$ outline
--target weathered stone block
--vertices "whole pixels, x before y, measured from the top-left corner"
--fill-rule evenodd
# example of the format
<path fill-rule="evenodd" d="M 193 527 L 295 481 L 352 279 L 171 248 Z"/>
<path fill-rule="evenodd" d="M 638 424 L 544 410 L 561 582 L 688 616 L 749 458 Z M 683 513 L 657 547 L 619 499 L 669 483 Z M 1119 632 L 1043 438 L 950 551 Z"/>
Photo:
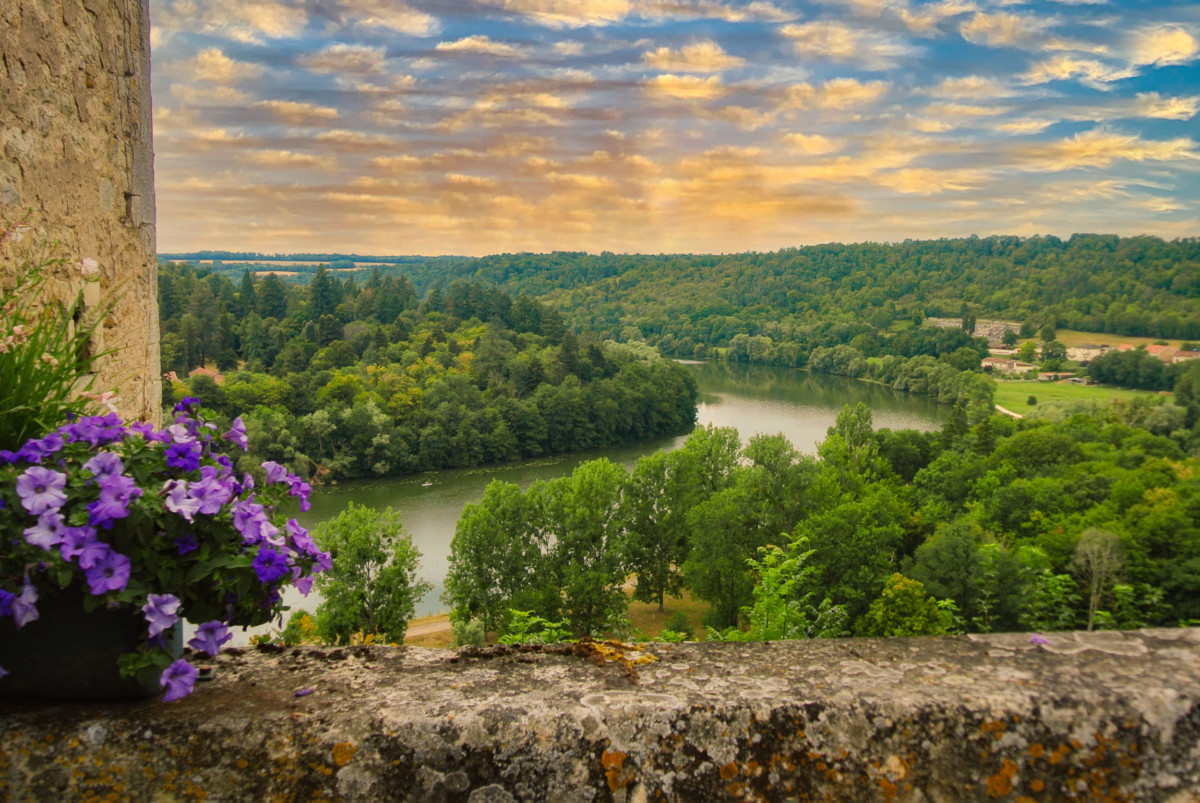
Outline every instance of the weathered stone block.
<path fill-rule="evenodd" d="M 179 703 L 65 705 L 7 704 L 0 710 L 0 797 L 46 799 L 118 796 L 136 798 L 431 800 L 913 800 L 1191 800 L 1200 783 L 1200 629 L 1055 635 L 1044 645 L 1030 643 L 1027 635 L 755 644 L 599 645 L 439 650 L 377 647 L 231 651 L 214 662 L 216 678 Z"/>

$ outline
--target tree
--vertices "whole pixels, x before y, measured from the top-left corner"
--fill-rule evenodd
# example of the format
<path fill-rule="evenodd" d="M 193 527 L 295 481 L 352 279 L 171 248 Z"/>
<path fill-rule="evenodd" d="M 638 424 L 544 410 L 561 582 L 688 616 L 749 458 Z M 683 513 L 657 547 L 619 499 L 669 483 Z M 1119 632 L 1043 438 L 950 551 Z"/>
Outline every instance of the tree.
<path fill-rule="evenodd" d="M 1002 337 L 1002 345 L 1006 348 L 1013 348 L 1017 345 L 1018 339 L 1018 334 L 1011 329 L 1006 329 Z"/>
<path fill-rule="evenodd" d="M 1087 630 L 1092 631 L 1096 614 L 1101 599 L 1115 581 L 1117 575 L 1124 563 L 1119 536 L 1111 531 L 1092 528 L 1085 531 L 1081 536 L 1071 563 L 1072 568 L 1084 583 L 1088 599 Z"/>
<path fill-rule="evenodd" d="M 545 557 L 550 547 L 541 529 L 536 493 L 524 494 L 516 484 L 492 480 L 478 504 L 467 504 L 458 522 L 452 543 L 443 601 L 452 606 L 454 620 L 480 620 L 488 631 L 500 631 L 507 625 L 509 609 L 534 610 L 546 616 L 555 616 L 558 608 L 558 587 Z"/>
<path fill-rule="evenodd" d="M 314 536 L 319 546 L 331 554 L 332 569 L 317 576 L 317 586 L 324 599 L 318 610 L 318 631 L 324 640 L 344 644 L 355 634 L 373 634 L 395 643 L 403 642 L 409 620 L 414 616 L 416 602 L 433 587 L 429 582 L 415 578 L 421 556 L 390 506 L 382 512 L 352 502 L 338 516 L 317 526 Z"/>
<path fill-rule="evenodd" d="M 308 288 L 309 303 L 308 316 L 310 320 L 318 320 L 324 315 L 334 315 L 337 304 L 334 285 L 336 280 L 330 277 L 324 266 L 318 267 Z"/>
<path fill-rule="evenodd" d="M 1040 328 L 1039 333 L 1040 339 L 1044 342 L 1054 341 L 1056 338 L 1056 328 L 1054 322 L 1047 322 Z"/>
<path fill-rule="evenodd" d="M 624 468 L 605 459 L 584 462 L 568 477 L 561 478 L 544 485 L 545 526 L 555 541 L 551 557 L 556 574 L 561 580 L 563 611 L 577 635 L 602 632 L 613 616 L 626 610 L 627 600 L 623 590 L 626 574 L 623 558 L 623 526 L 620 515 L 619 493 L 627 478 Z"/>
<path fill-rule="evenodd" d="M 1018 360 L 1028 363 L 1035 362 L 1037 355 L 1037 342 L 1030 340 L 1024 343 L 1019 347 L 1017 355 Z"/>
<path fill-rule="evenodd" d="M 905 636 L 929 636 L 946 635 L 952 623 L 948 614 L 940 608 L 935 600 L 926 594 L 924 587 L 920 582 L 896 573 L 888 578 L 881 596 L 875 600 L 856 626 L 856 635 L 880 637 Z"/>

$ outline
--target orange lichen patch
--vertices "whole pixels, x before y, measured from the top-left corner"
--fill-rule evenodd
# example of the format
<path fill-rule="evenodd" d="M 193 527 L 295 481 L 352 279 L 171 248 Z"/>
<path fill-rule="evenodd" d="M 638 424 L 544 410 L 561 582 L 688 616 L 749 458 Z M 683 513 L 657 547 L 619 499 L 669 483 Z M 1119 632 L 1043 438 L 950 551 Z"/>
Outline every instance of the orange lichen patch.
<path fill-rule="evenodd" d="M 1030 784 L 1030 788 L 1037 793 L 1044 791 L 1045 786 L 1044 782 L 1040 779 L 1034 779 Z"/>
<path fill-rule="evenodd" d="M 736 762 L 731 762 L 719 768 L 719 774 L 722 780 L 729 781 L 738 775 L 739 771 Z"/>
<path fill-rule="evenodd" d="M 235 763 L 239 769 L 246 769 L 249 765 L 247 761 L 243 758 L 238 758 Z"/>
<path fill-rule="evenodd" d="M 1051 765 L 1055 765 L 1059 763 L 1070 749 L 1068 745 L 1064 744 L 1060 744 L 1050 755 L 1048 760 Z"/>
<path fill-rule="evenodd" d="M 881 790 L 886 801 L 893 801 L 899 792 L 897 786 L 886 778 L 882 777 L 878 779 Z"/>
<path fill-rule="evenodd" d="M 314 771 L 327 776 L 331 776 L 333 773 L 333 769 L 323 764 L 318 765 L 309 765 Z"/>
<path fill-rule="evenodd" d="M 351 742 L 343 742 L 334 745 L 332 752 L 334 762 L 338 767 L 342 767 L 349 763 L 357 752 L 357 748 Z"/>
<path fill-rule="evenodd" d="M 1007 758 L 1003 760 L 1001 769 L 987 779 L 987 788 L 989 797 L 994 798 L 1006 797 L 1013 792 L 1013 781 L 1018 767 L 1016 763 Z"/>
<path fill-rule="evenodd" d="M 625 769 L 624 764 L 627 757 L 626 753 L 619 751 L 611 751 L 605 750 L 601 757 L 601 763 L 604 768 L 610 792 L 614 792 L 628 785 L 633 778 L 635 774 L 633 768 Z"/>
<path fill-rule="evenodd" d="M 1018 796 L 1016 799 L 1017 803 L 1038 803 L 1035 799 L 1029 797 L 1023 796 Z"/>
<path fill-rule="evenodd" d="M 986 721 L 980 725 L 980 730 L 985 733 L 991 733 L 995 739 L 999 740 L 1007 730 L 1007 723 L 1001 720 L 994 720 L 992 721 Z"/>
<path fill-rule="evenodd" d="M 1030 754 L 1033 758 L 1038 759 L 1043 757 L 1045 753 L 1045 748 L 1041 743 L 1037 743 L 1030 746 L 1029 751 Z"/>

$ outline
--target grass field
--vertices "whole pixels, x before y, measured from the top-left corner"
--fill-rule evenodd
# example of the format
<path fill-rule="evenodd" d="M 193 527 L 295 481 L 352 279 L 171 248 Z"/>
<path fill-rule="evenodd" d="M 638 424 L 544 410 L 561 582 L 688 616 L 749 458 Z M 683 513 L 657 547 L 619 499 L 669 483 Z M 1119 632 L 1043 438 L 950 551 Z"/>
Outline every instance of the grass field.
<path fill-rule="evenodd" d="M 692 598 L 686 590 L 680 598 L 666 597 L 664 612 L 659 612 L 657 604 L 648 604 L 631 600 L 628 615 L 633 625 L 647 638 L 654 638 L 661 632 L 665 624 L 680 610 L 687 617 L 692 628 L 693 640 L 704 640 L 703 618 L 711 608 L 709 604 Z M 439 614 L 431 616 L 415 618 L 409 624 L 405 645 L 434 648 L 450 648 L 452 643 L 448 614 Z"/>
<path fill-rule="evenodd" d="M 1183 341 L 1162 338 L 1127 336 L 1103 333 L 1087 332 L 1065 329 L 1058 329 L 1055 337 L 1067 347 L 1075 347 L 1090 343 L 1095 344 L 1107 344 L 1113 346 L 1127 344 L 1136 346 L 1143 344 L 1152 344 L 1162 340 L 1173 346 L 1178 348 Z"/>
<path fill-rule="evenodd" d="M 1026 403 L 1029 396 L 1035 396 L 1040 404 L 1082 401 L 1094 401 L 1105 403 L 1118 399 L 1131 399 L 1139 396 L 1157 398 L 1159 394 L 1148 391 L 1138 391 L 1098 385 L 1085 386 L 1066 383 L 1056 383 L 1032 381 L 997 380 L 995 403 L 1021 415 L 1033 408 Z"/>

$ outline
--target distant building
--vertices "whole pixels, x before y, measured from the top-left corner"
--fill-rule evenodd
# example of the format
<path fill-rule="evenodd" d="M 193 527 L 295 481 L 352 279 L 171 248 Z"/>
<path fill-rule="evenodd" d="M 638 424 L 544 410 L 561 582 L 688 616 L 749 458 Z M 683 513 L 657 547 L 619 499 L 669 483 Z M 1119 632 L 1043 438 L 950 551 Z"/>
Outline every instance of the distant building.
<path fill-rule="evenodd" d="M 1039 372 L 1036 379 L 1041 382 L 1053 382 L 1074 377 L 1073 372 Z"/>
<path fill-rule="evenodd" d="M 1167 363 L 1172 363 L 1174 358 L 1180 351 L 1178 348 L 1166 345 L 1151 344 L 1146 346 L 1145 349 L 1148 353 Z"/>
<path fill-rule="evenodd" d="M 219 385 L 223 383 L 224 379 L 223 375 L 216 370 L 205 367 L 198 367 L 189 372 L 189 378 L 192 378 L 198 375 L 203 375 L 211 378 Z"/>
<path fill-rule="evenodd" d="M 1068 359 L 1081 365 L 1085 365 L 1105 353 L 1110 347 L 1106 345 L 1101 345 L 1088 343 L 1077 347 L 1072 347 L 1067 349 Z"/>
<path fill-rule="evenodd" d="M 1179 350 L 1172 358 L 1172 363 L 1178 363 L 1195 359 L 1200 359 L 1200 351 L 1185 351 Z"/>
<path fill-rule="evenodd" d="M 1027 363 L 1014 359 L 1010 359 L 1002 357 L 991 356 L 981 360 L 981 367 L 985 370 L 989 370 L 1001 373 L 1010 374 L 1022 373 L 1036 369 L 1035 365 Z"/>

